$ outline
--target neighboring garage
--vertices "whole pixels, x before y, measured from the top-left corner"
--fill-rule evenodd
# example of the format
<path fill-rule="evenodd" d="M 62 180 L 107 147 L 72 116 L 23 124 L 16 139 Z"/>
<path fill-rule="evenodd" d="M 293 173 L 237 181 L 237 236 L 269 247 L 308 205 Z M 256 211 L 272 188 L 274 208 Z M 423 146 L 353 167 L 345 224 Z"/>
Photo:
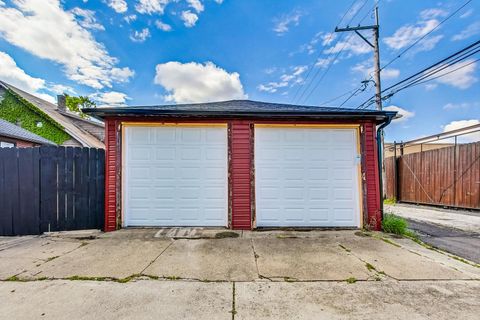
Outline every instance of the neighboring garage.
<path fill-rule="evenodd" d="M 370 227 L 379 230 L 381 221 L 380 189 L 376 126 L 386 126 L 396 114 L 392 112 L 287 105 L 242 100 L 210 103 L 142 107 L 96 108 L 83 111 L 104 120 L 106 125 L 106 199 L 105 228 L 108 232 L 122 227 L 169 226 L 229 227 L 235 229 L 247 229 L 267 227 Z"/>

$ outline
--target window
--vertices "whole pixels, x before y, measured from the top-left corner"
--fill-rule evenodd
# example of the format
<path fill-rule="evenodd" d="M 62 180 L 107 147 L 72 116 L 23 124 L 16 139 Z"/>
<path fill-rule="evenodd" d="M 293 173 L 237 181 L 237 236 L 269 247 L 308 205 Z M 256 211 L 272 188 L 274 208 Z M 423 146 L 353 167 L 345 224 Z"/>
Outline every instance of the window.
<path fill-rule="evenodd" d="M 11 148 L 15 147 L 15 143 L 8 142 L 2 141 L 0 141 L 0 148 Z"/>

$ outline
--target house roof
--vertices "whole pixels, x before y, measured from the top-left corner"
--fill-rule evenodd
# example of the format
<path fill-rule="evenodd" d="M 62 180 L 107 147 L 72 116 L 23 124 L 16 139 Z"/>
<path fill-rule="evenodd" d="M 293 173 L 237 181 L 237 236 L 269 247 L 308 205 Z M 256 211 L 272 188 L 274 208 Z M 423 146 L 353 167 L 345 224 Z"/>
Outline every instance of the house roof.
<path fill-rule="evenodd" d="M 56 144 L 51 141 L 31 132 L 20 127 L 14 124 L 0 118 L 0 136 L 3 136 L 11 138 L 35 143 L 45 145 L 51 145 L 55 146 Z"/>
<path fill-rule="evenodd" d="M 81 110 L 82 111 L 96 117 L 102 118 L 110 116 L 197 116 L 230 117 L 281 118 L 342 119 L 357 119 L 366 118 L 373 119 L 380 123 L 384 122 L 396 115 L 396 112 L 388 111 L 365 110 L 330 107 L 325 107 L 285 104 L 263 102 L 247 100 L 231 100 L 227 101 L 206 103 L 165 105 L 147 106 L 111 107 L 90 108 Z"/>
<path fill-rule="evenodd" d="M 103 143 L 93 135 L 78 127 L 69 119 L 69 115 L 65 115 L 66 112 L 58 110 L 57 105 L 30 94 L 14 86 L 0 80 L 0 85 L 7 89 L 12 91 L 19 96 L 37 107 L 54 121 L 63 127 L 65 132 L 85 147 L 90 147 L 103 148 L 105 147 Z M 94 123 L 92 120 L 88 122 Z"/>

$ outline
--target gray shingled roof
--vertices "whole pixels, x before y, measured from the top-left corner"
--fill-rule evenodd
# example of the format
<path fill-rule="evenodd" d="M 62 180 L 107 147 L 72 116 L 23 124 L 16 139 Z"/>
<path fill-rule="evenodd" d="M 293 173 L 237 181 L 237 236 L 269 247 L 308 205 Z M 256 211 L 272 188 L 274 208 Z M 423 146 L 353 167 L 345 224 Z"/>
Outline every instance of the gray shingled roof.
<path fill-rule="evenodd" d="M 213 116 L 240 117 L 244 116 L 261 117 L 301 117 L 342 119 L 355 118 L 370 118 L 382 121 L 391 117 L 395 116 L 396 112 L 369 110 L 364 110 L 333 107 L 325 107 L 285 104 L 264 102 L 247 100 L 232 100 L 228 101 L 205 103 L 145 106 L 111 107 L 89 108 L 82 111 L 97 117 L 114 116 L 179 116 Z"/>
<path fill-rule="evenodd" d="M 104 143 L 91 134 L 78 127 L 66 116 L 62 112 L 58 110 L 57 105 L 30 94 L 3 81 L 0 81 L 0 85 L 8 89 L 34 105 L 44 112 L 54 121 L 63 127 L 66 133 L 79 142 L 83 147 L 88 147 L 105 148 Z"/>
<path fill-rule="evenodd" d="M 3 136 L 15 139 L 32 142 L 39 144 L 46 145 L 51 145 L 55 146 L 56 144 L 51 141 L 31 132 L 20 127 L 14 124 L 0 118 L 0 136 Z"/>

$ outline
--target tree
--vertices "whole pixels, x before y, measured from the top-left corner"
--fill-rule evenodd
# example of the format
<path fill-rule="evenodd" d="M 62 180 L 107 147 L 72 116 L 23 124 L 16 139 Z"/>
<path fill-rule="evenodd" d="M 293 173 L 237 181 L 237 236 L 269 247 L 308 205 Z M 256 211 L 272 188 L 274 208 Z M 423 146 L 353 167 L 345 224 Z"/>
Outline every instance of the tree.
<path fill-rule="evenodd" d="M 65 95 L 66 99 L 66 105 L 67 109 L 71 111 L 76 113 L 83 118 L 87 118 L 87 115 L 82 112 L 81 109 L 84 108 L 92 108 L 96 107 L 96 103 L 86 96 L 79 96 L 77 97 L 73 96 Z"/>

